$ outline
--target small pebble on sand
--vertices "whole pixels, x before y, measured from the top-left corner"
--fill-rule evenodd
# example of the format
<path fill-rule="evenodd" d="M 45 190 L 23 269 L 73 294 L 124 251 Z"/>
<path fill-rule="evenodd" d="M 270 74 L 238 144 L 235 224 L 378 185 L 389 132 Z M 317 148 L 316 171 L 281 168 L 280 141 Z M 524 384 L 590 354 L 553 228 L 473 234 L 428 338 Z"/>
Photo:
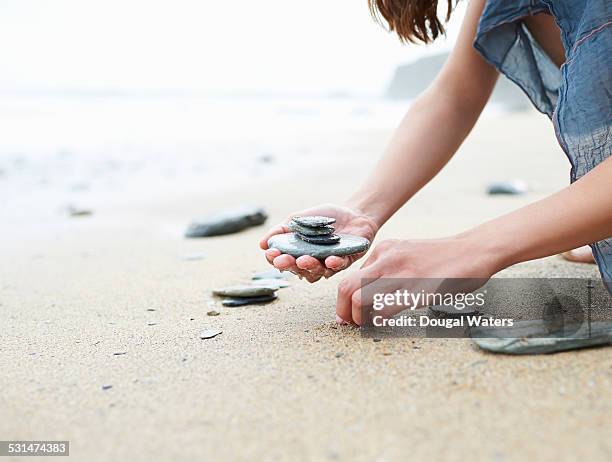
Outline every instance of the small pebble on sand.
<path fill-rule="evenodd" d="M 229 307 L 236 307 L 250 305 L 259 304 L 263 304 L 275 301 L 277 297 L 274 293 L 273 295 L 269 295 L 253 297 L 227 298 L 223 300 L 222 305 Z"/>
<path fill-rule="evenodd" d="M 198 261 L 204 259 L 206 255 L 202 252 L 193 252 L 195 253 L 186 254 L 181 256 L 182 261 Z"/>
<path fill-rule="evenodd" d="M 200 340 L 201 339 L 210 339 L 215 337 L 222 333 L 222 330 L 218 329 L 204 329 L 199 335 Z"/>
<path fill-rule="evenodd" d="M 263 224 L 267 218 L 267 213 L 261 208 L 249 206 L 242 206 L 223 210 L 199 220 L 193 221 L 189 226 L 185 234 L 188 237 L 206 237 L 223 235 L 235 233 L 251 227 Z"/>
<path fill-rule="evenodd" d="M 72 217 L 81 217 L 90 216 L 93 214 L 92 210 L 85 208 L 79 207 L 72 205 L 68 205 L 67 210 L 68 214 Z"/>
<path fill-rule="evenodd" d="M 234 286 L 216 289 L 211 292 L 216 296 L 229 297 L 240 297 L 244 298 L 249 297 L 271 296 L 279 288 L 270 286 L 258 285 L 237 285 L 239 286 Z"/>
<path fill-rule="evenodd" d="M 529 190 L 527 183 L 521 180 L 513 180 L 511 181 L 503 181 L 490 183 L 487 187 L 487 194 L 492 195 L 520 195 L 525 193 Z"/>

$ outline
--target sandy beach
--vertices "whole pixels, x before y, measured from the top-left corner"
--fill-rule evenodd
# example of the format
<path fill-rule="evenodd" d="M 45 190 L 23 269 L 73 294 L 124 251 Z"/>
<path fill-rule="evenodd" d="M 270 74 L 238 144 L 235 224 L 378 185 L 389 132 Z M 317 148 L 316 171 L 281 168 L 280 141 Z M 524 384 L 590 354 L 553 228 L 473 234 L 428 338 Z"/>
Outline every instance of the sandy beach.
<path fill-rule="evenodd" d="M 254 272 L 268 268 L 257 241 L 266 229 L 294 211 L 323 202 L 342 202 L 369 172 L 390 137 L 390 131 L 355 131 L 348 147 L 325 159 L 325 169 L 319 160 L 275 179 L 259 178 L 201 192 L 97 208 L 91 217 L 69 217 L 62 213 L 39 229 L 21 229 L 21 221 L 2 223 L 5 238 L 0 240 L 0 317 L 3 329 L 0 338 L 0 434 L 3 440 L 69 439 L 71 459 L 88 461 L 271 460 L 307 461 L 478 460 L 488 461 L 567 460 L 609 461 L 612 457 L 612 347 L 541 356 L 515 357 L 486 354 L 466 339 L 385 339 L 378 343 L 362 336 L 357 328 L 336 325 L 334 320 L 336 287 L 342 276 L 311 285 L 294 277 L 272 305 L 225 309 L 211 293 L 213 287 L 248 281 Z M 450 235 L 550 194 L 568 184 L 569 166 L 546 117 L 531 111 L 483 119 L 446 169 L 384 227 L 377 238 L 423 238 Z M 194 218 L 224 207 L 244 203 L 263 205 L 270 215 L 267 225 L 234 235 L 203 239 L 184 239 L 184 228 Z M 511 267 L 506 274 L 549 277 L 599 277 L 596 265 L 570 264 L 556 256 Z M 524 196 L 490 197 L 483 192 L 488 181 L 521 178 L 534 188 Z M 208 326 L 224 330 L 215 339 L 201 340 L 197 334 Z M 187 261 L 184 256 L 202 252 L 201 260 Z M 214 308 L 222 314 L 213 318 L 206 313 Z"/>

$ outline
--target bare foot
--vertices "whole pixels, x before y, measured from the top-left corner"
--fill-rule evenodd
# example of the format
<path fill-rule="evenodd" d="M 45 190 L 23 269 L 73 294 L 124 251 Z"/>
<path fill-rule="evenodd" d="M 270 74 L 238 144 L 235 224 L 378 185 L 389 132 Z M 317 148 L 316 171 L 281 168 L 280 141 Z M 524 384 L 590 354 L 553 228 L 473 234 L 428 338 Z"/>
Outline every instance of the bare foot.
<path fill-rule="evenodd" d="M 581 263 L 596 263 L 592 253 L 591 247 L 587 245 L 570 251 L 564 252 L 561 255 L 563 258 L 569 261 Z"/>

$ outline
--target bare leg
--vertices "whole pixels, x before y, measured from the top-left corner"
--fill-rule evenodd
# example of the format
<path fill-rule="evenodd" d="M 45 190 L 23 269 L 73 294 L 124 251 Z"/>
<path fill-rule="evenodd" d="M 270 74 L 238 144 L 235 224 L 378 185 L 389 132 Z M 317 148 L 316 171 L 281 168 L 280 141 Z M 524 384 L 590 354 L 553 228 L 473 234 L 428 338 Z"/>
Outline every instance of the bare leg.
<path fill-rule="evenodd" d="M 581 263 L 595 263 L 591 248 L 587 245 L 562 253 L 561 255 L 563 258 L 569 261 Z"/>

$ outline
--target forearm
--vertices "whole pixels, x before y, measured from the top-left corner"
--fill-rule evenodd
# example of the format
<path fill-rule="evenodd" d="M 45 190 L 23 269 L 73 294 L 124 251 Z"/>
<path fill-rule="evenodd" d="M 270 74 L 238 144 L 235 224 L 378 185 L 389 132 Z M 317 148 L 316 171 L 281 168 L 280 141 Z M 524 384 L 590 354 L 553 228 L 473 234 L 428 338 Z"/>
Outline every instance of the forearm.
<path fill-rule="evenodd" d="M 440 171 L 454 154 L 474 125 L 483 107 L 467 108 L 461 104 L 461 100 L 448 91 L 439 91 L 435 88 L 431 88 L 415 101 L 397 129 L 384 155 L 365 183 L 349 200 L 350 205 L 363 211 L 370 216 L 381 226 L 403 205 Z"/>
<path fill-rule="evenodd" d="M 397 130 L 385 154 L 367 181 L 351 198 L 348 205 L 358 209 L 373 218 L 380 227 L 408 200 L 439 172 L 454 154 L 476 122 L 492 91 L 498 76 L 494 67 L 485 62 L 472 46 L 484 4 L 484 0 L 473 0 L 469 4 L 457 42 L 442 70 L 428 90 L 413 104 Z"/>
<path fill-rule="evenodd" d="M 549 197 L 528 206 L 484 224 L 466 233 L 462 237 L 477 243 L 485 254 L 489 256 L 495 272 L 513 264 L 552 255 L 584 245 L 593 243 L 612 236 L 612 159 L 608 159 L 572 185 Z"/>

